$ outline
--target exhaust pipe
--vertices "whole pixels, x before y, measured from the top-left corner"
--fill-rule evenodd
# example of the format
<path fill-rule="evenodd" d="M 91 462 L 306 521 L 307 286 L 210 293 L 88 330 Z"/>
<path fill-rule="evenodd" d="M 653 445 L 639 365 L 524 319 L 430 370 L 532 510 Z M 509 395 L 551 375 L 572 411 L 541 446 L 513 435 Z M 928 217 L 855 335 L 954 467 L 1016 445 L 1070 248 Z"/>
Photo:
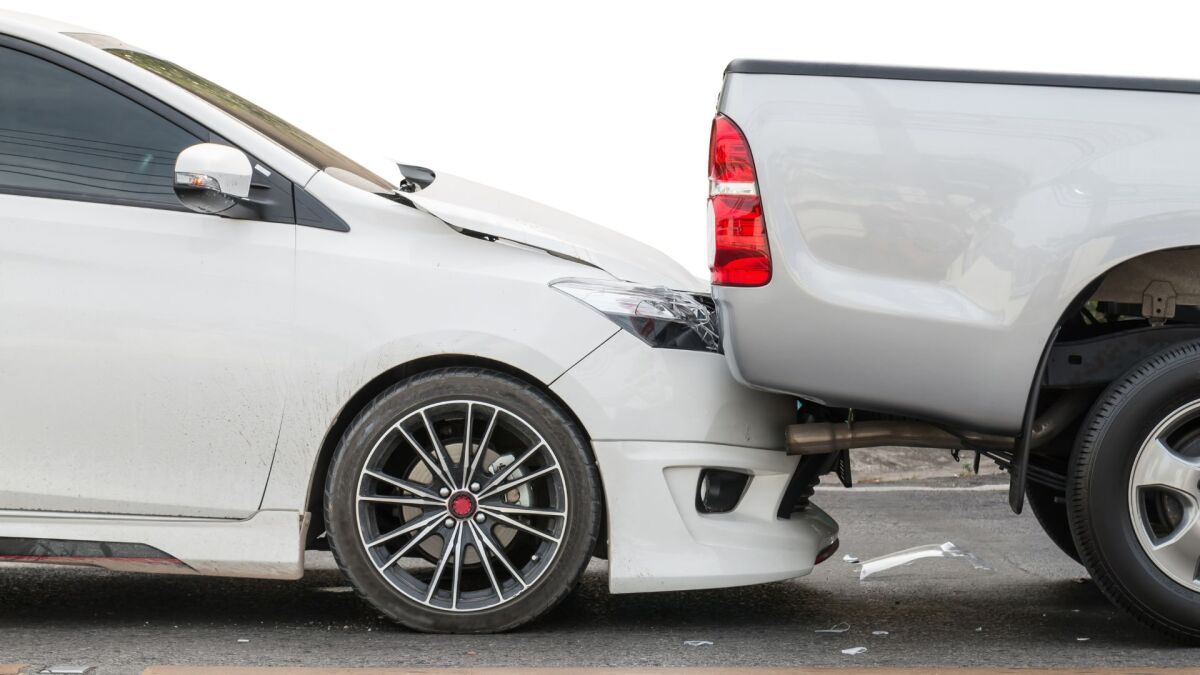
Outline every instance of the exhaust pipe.
<path fill-rule="evenodd" d="M 815 455 L 833 453 L 849 449 L 888 446 L 898 446 L 952 449 L 975 448 L 995 450 L 1013 450 L 1016 442 L 1016 437 L 970 432 L 953 432 L 927 422 L 886 420 L 848 423 L 814 423 L 790 425 L 786 431 L 786 448 L 789 455 Z M 1031 448 L 1043 445 L 1067 428 L 1090 403 L 1091 398 L 1085 390 L 1066 392 L 1052 403 L 1042 416 L 1035 420 L 1032 429 Z"/>
<path fill-rule="evenodd" d="M 913 421 L 865 421 L 852 423 L 815 423 L 791 425 L 786 430 L 786 444 L 789 455 L 811 455 L 832 453 L 850 449 L 871 447 L 896 446 L 957 449 L 969 444 L 985 446 L 991 449 L 1012 450 L 1014 437 L 996 436 L 978 436 L 970 443 L 963 437 L 928 423 Z"/>

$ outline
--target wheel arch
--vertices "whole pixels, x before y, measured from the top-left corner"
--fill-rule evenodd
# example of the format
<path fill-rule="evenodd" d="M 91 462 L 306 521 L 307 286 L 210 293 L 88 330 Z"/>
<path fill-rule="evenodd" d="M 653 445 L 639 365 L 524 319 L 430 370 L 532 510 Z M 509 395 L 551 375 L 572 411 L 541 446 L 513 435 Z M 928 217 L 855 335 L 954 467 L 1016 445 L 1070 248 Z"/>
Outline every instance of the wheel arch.
<path fill-rule="evenodd" d="M 1092 264 L 1079 264 L 1079 259 L 1071 261 L 1067 267 L 1081 271 L 1071 273 L 1062 283 L 1075 291 L 1071 294 L 1063 293 L 1059 296 L 1058 313 L 1053 323 L 1044 322 L 1042 349 L 1048 351 L 1060 338 L 1060 331 L 1086 303 L 1096 300 L 1129 301 L 1155 281 L 1164 281 L 1179 289 L 1190 290 L 1196 306 L 1200 306 L 1200 252 L 1200 243 L 1190 234 L 1191 241 L 1177 241 L 1175 236 L 1167 236 L 1155 244 L 1143 238 L 1120 247 L 1110 246 L 1109 251 L 1121 250 L 1123 254 L 1096 261 Z M 1035 377 L 1028 389 L 1029 394 L 1039 384 Z M 1080 252 L 1089 248 L 1084 241 L 1079 247 Z"/>
<path fill-rule="evenodd" d="M 442 354 L 418 358 L 393 367 L 375 376 L 350 397 L 338 412 L 323 438 L 310 476 L 305 508 L 311 517 L 305 548 L 314 548 L 315 541 L 325 532 L 324 513 L 324 484 L 339 442 L 351 423 L 380 393 L 400 382 L 417 375 L 439 369 L 455 367 L 472 367 L 492 370 L 521 380 L 535 387 L 553 401 L 582 432 L 587 443 L 584 448 L 595 459 L 588 430 L 576 413 L 544 382 L 525 371 L 500 361 L 479 356 L 463 354 Z M 606 501 L 606 494 L 601 484 L 601 498 Z"/>
<path fill-rule="evenodd" d="M 1062 309 L 1058 319 L 1046 335 L 1045 345 L 1047 349 L 1053 345 L 1063 327 L 1087 302 L 1104 301 L 1141 304 L 1144 296 L 1152 295 L 1150 285 L 1158 283 L 1169 284 L 1181 306 L 1200 306 L 1200 243 L 1192 245 L 1176 246 L 1153 249 L 1112 262 L 1101 271 L 1094 273 L 1077 286 L 1081 288 Z"/>
<path fill-rule="evenodd" d="M 1054 380 L 1045 373 L 1046 361 L 1058 345 L 1064 345 L 1073 338 L 1066 329 L 1080 314 L 1089 303 L 1109 303 L 1141 311 L 1148 321 L 1171 318 L 1180 307 L 1200 307 L 1200 249 L 1199 245 L 1158 248 L 1118 260 L 1086 279 L 1081 288 L 1064 308 L 1045 340 L 1039 365 L 1030 384 L 1024 415 L 1023 436 L 1028 435 L 1030 425 L 1039 411 L 1040 394 L 1047 389 L 1046 382 Z M 1021 443 L 1018 447 L 1014 462 L 1013 478 L 1010 488 L 1010 505 L 1019 514 L 1024 501 L 1024 480 L 1032 449 Z M 1176 341 L 1181 343 L 1195 340 L 1185 333 Z"/>

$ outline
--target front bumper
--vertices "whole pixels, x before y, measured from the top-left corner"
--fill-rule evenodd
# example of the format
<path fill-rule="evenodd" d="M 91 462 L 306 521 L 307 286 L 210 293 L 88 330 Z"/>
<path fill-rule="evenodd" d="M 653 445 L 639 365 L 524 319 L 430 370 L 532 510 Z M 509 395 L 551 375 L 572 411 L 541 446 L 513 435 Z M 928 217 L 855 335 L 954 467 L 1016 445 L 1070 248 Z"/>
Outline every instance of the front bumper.
<path fill-rule="evenodd" d="M 780 501 L 800 457 L 789 457 L 783 449 L 784 430 L 795 418 L 795 399 L 752 390 L 734 382 L 720 354 L 651 348 L 622 330 L 552 384 L 552 388 L 579 417 L 591 439 L 605 488 L 609 528 L 610 590 L 615 593 L 700 589 L 764 583 L 808 574 L 818 554 L 837 539 L 837 524 L 815 505 L 784 520 L 777 517 Z M 738 506 L 725 514 L 700 513 L 695 503 L 700 475 L 703 468 L 722 468 L 752 475 Z"/>
<path fill-rule="evenodd" d="M 813 504 L 787 521 L 776 516 L 780 498 L 798 459 L 776 451 L 712 444 L 615 441 L 593 443 L 608 495 L 610 588 L 613 593 L 686 590 L 758 584 L 792 578 L 810 573 L 817 555 L 837 539 L 837 524 Z M 695 503 L 699 475 L 704 466 L 743 470 L 753 475 L 744 495 L 733 512 L 718 514 L 698 513 Z"/>

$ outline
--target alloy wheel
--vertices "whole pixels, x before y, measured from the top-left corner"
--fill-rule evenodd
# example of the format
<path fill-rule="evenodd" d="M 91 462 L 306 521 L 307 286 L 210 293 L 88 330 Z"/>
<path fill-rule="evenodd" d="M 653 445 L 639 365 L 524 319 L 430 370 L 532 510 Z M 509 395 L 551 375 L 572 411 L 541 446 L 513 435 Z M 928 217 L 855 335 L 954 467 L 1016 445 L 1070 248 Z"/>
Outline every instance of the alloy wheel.
<path fill-rule="evenodd" d="M 1166 417 L 1149 435 L 1139 450 L 1131 472 L 1128 498 L 1135 532 L 1143 549 L 1154 565 L 1173 580 L 1191 590 L 1200 592 L 1200 400 L 1183 406 Z"/>
<path fill-rule="evenodd" d="M 359 476 L 356 505 L 358 530 L 363 548 L 381 576 L 404 596 L 433 609 L 454 612 L 475 612 L 506 604 L 533 586 L 553 564 L 559 552 L 568 514 L 568 496 L 562 470 L 553 449 L 529 422 L 505 408 L 479 400 L 455 400 L 432 403 L 410 413 L 387 429 L 372 448 Z"/>

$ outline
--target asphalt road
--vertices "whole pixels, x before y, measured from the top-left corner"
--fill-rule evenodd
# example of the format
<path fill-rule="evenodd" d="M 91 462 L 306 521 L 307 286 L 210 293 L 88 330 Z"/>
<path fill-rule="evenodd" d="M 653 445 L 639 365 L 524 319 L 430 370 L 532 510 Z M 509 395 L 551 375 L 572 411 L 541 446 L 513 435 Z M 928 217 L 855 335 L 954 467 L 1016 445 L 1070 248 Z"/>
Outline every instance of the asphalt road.
<path fill-rule="evenodd" d="M 1011 515 L 1000 492 L 883 487 L 856 494 L 841 490 L 819 492 L 816 501 L 842 522 L 842 550 L 808 578 L 751 588 L 617 597 L 607 594 L 603 563 L 594 563 L 580 588 L 550 616 L 517 633 L 491 636 L 437 636 L 412 633 L 386 622 L 349 592 L 326 554 L 313 555 L 308 575 L 301 582 L 282 582 L 126 575 L 87 569 L 7 566 L 0 570 L 0 663 L 79 663 L 100 666 L 99 674 L 135 673 L 150 665 L 473 666 L 1041 666 L 1193 666 L 1200 662 L 1200 649 L 1185 649 L 1157 638 L 1108 605 L 1079 567 L 1055 549 L 1030 515 Z M 992 565 L 994 572 L 982 572 L 961 560 L 923 561 L 888 577 L 858 581 L 857 566 L 841 560 L 845 552 L 866 558 L 914 546 L 952 541 Z M 851 627 L 845 633 L 817 633 L 844 621 Z M 867 652 L 848 657 L 841 650 L 862 646 Z M 686 641 L 711 641 L 711 645 L 689 646 Z"/>

